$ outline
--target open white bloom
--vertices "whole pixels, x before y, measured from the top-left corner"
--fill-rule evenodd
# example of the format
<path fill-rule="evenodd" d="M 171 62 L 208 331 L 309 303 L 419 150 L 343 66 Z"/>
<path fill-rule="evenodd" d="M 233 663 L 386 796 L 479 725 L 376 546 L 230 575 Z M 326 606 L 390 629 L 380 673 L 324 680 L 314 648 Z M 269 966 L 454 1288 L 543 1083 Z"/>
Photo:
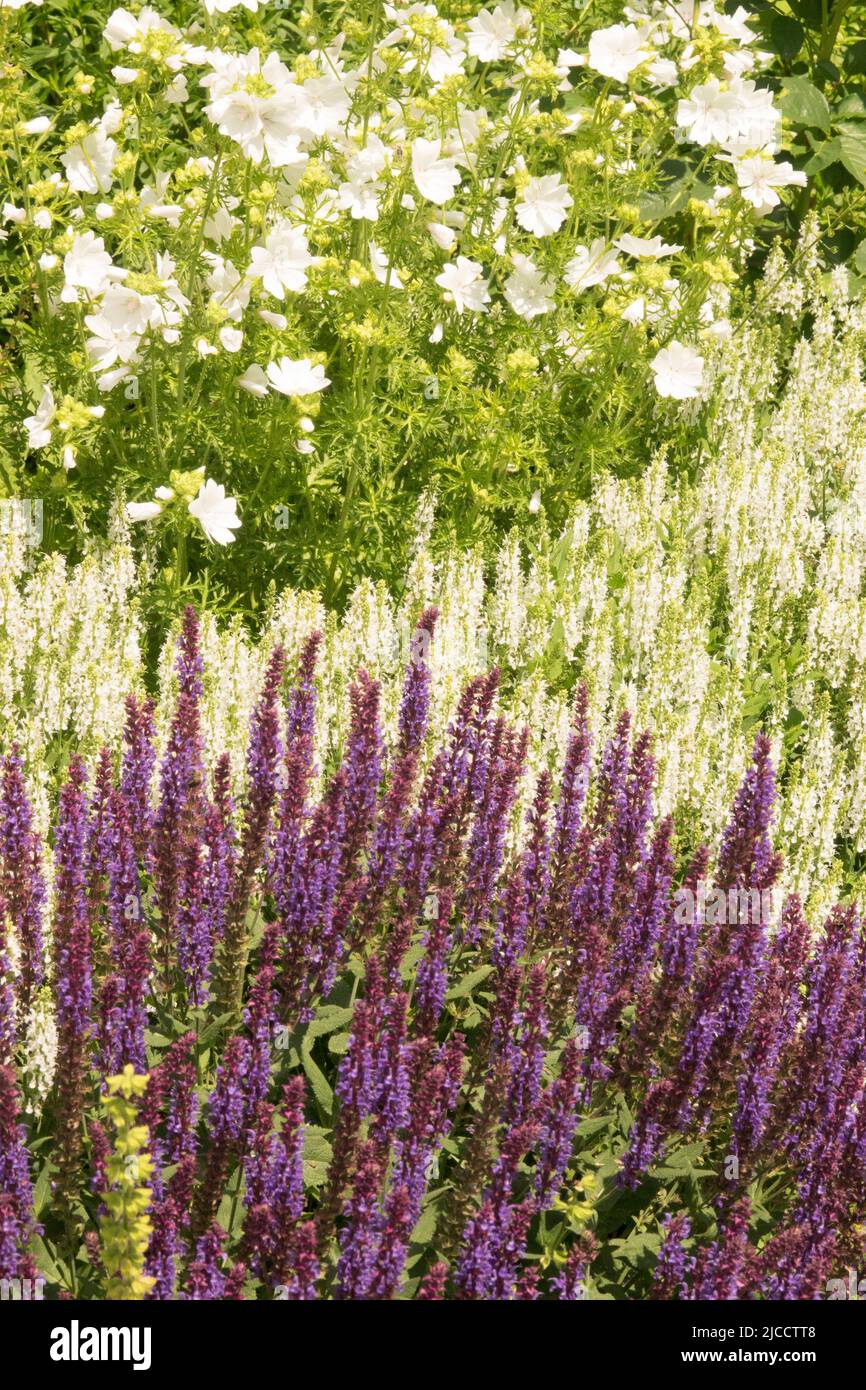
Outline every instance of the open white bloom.
<path fill-rule="evenodd" d="M 687 130 L 690 139 L 701 146 L 717 143 L 722 143 L 728 139 L 738 106 L 737 95 L 728 87 L 723 87 L 719 80 L 713 76 L 707 83 L 695 85 L 689 97 L 678 102 L 676 114 L 676 123 L 679 128 Z"/>
<path fill-rule="evenodd" d="M 779 114 L 774 107 L 770 89 L 757 87 L 753 80 L 736 77 L 726 84 L 715 78 L 694 87 L 689 97 L 678 102 L 676 117 L 678 127 L 687 131 L 690 139 L 703 146 L 715 143 L 726 145 L 732 142 L 745 142 L 749 147 L 758 148 L 775 143 L 778 134 Z"/>
<path fill-rule="evenodd" d="M 485 306 L 490 300 L 487 280 L 483 277 L 483 268 L 481 264 L 463 256 L 457 256 L 456 262 L 446 264 L 434 282 L 443 288 L 459 314 L 468 309 L 474 312 L 486 312 Z"/>
<path fill-rule="evenodd" d="M 693 349 L 674 339 L 656 354 L 650 365 L 654 375 L 656 389 L 661 396 L 681 400 L 692 398 L 698 395 L 703 383 L 704 359 Z"/>
<path fill-rule="evenodd" d="M 377 221 L 379 213 L 379 196 L 385 187 L 381 181 L 345 181 L 340 184 L 338 190 L 338 203 L 340 208 L 349 211 L 353 220 Z"/>
<path fill-rule="evenodd" d="M 779 204 L 780 198 L 775 189 L 788 186 L 804 187 L 807 181 L 806 173 L 797 170 L 787 161 L 776 163 L 770 155 L 758 154 L 733 161 L 738 184 L 743 198 L 753 206 L 758 214 L 764 215 Z"/>
<path fill-rule="evenodd" d="M 556 283 L 553 278 L 545 277 L 531 259 L 516 252 L 512 257 L 514 269 L 505 282 L 504 289 L 505 297 L 515 313 L 528 320 L 551 311 L 555 306 L 554 298 Z"/>
<path fill-rule="evenodd" d="M 260 398 L 268 395 L 268 380 L 264 370 L 259 364 L 253 362 L 237 380 L 237 384 L 252 395 Z"/>
<path fill-rule="evenodd" d="M 653 56 L 653 51 L 647 42 L 645 33 L 633 24 L 616 24 L 607 28 L 595 31 L 589 39 L 588 66 L 604 76 L 623 82 L 634 69 Z"/>
<path fill-rule="evenodd" d="M 518 223 L 527 231 L 539 237 L 544 237 L 555 233 L 561 226 L 573 201 L 568 189 L 563 183 L 560 174 L 531 177 L 522 192 L 522 200 L 517 204 L 515 212 Z"/>
<path fill-rule="evenodd" d="M 28 447 L 32 449 L 40 449 L 45 447 L 50 443 L 52 435 L 51 428 L 56 412 L 54 397 L 50 385 L 44 384 L 39 403 L 34 415 L 27 417 L 22 421 L 28 435 Z"/>
<path fill-rule="evenodd" d="M 113 184 L 113 170 L 117 155 L 117 145 L 100 127 L 90 132 L 79 142 L 72 145 L 61 157 L 60 161 L 65 170 L 68 184 L 76 192 L 93 194 L 107 192 Z"/>
<path fill-rule="evenodd" d="M 496 62 L 505 57 L 518 32 L 530 30 L 531 24 L 531 14 L 525 7 L 516 8 L 512 0 L 503 0 L 494 10 L 483 9 L 467 23 L 467 46 L 469 54 L 484 62 Z"/>
<path fill-rule="evenodd" d="M 325 376 L 323 367 L 319 364 L 314 365 L 309 357 L 295 360 L 285 356 L 267 366 L 267 377 L 272 387 L 280 393 L 288 396 L 303 397 L 322 391 L 330 384 L 330 379 Z"/>
<path fill-rule="evenodd" d="M 660 235 L 650 238 L 642 238 L 626 233 L 614 242 L 615 246 L 624 253 L 633 257 L 651 259 L 660 259 L 676 253 L 683 249 L 682 245 L 665 243 Z"/>
<path fill-rule="evenodd" d="M 240 273 L 231 260 L 225 259 L 216 253 L 204 252 L 203 257 L 213 268 L 206 278 L 206 283 L 212 294 L 212 304 L 225 311 L 234 322 L 239 321 L 249 302 L 251 291 L 250 281 Z"/>
<path fill-rule="evenodd" d="M 221 132 L 238 143 L 246 156 L 258 164 L 266 156 L 274 168 L 289 164 L 298 157 L 299 121 L 306 104 L 304 94 L 284 64 L 272 53 L 262 62 L 257 47 L 244 55 L 230 55 L 217 50 L 210 52 L 209 58 L 214 70 L 200 80 L 210 90 L 211 99 L 204 109 L 209 118 Z"/>
<path fill-rule="evenodd" d="M 124 8 L 118 8 L 113 11 L 105 25 L 103 36 L 113 53 L 126 48 L 137 54 L 144 52 L 148 35 L 156 33 L 169 34 L 179 38 L 179 31 L 161 16 L 151 7 L 145 6 L 137 17 Z"/>
<path fill-rule="evenodd" d="M 83 290 L 88 296 L 94 298 L 103 294 L 112 283 L 125 278 L 126 272 L 114 266 L 111 256 L 105 249 L 104 239 L 90 231 L 74 235 L 71 248 L 64 257 L 64 285 L 61 295 L 62 302 L 76 302 L 79 298 L 79 290 Z"/>
<path fill-rule="evenodd" d="M 275 297 L 282 299 L 287 291 L 297 293 L 304 289 L 307 283 L 307 270 L 313 261 L 304 231 L 282 218 L 267 235 L 262 246 L 254 247 L 251 254 L 250 275 L 261 279 L 264 289 Z"/>
<path fill-rule="evenodd" d="M 441 158 L 441 141 L 417 137 L 412 144 L 412 171 L 415 184 L 422 196 L 433 203 L 441 205 L 449 200 L 460 181 L 460 176 L 453 159 Z"/>
<path fill-rule="evenodd" d="M 609 278 L 620 273 L 620 265 L 614 249 L 607 247 L 603 238 L 595 238 L 589 247 L 577 246 L 573 257 L 567 262 L 564 273 L 565 282 L 576 292 L 604 283 Z"/>
<path fill-rule="evenodd" d="M 208 478 L 202 485 L 196 498 L 188 503 L 188 511 L 199 523 L 208 539 L 217 544 L 224 545 L 232 542 L 235 538 L 232 532 L 241 526 L 241 522 L 237 514 L 237 500 L 233 497 L 227 497 L 224 486 Z"/>
<path fill-rule="evenodd" d="M 404 287 L 400 273 L 390 262 L 388 255 L 374 243 L 370 241 L 369 246 L 370 263 L 373 274 L 379 283 L 401 291 Z"/>

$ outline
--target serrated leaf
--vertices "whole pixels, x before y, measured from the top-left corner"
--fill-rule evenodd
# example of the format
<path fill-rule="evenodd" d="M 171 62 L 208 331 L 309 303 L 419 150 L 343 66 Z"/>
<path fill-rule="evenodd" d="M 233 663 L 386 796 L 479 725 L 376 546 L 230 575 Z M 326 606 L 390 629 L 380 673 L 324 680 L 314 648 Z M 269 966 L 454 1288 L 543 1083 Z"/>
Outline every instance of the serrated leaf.
<path fill-rule="evenodd" d="M 840 149 L 840 159 L 845 168 L 861 183 L 866 185 L 866 134 L 855 134 L 844 132 L 838 136 L 838 142 Z"/>

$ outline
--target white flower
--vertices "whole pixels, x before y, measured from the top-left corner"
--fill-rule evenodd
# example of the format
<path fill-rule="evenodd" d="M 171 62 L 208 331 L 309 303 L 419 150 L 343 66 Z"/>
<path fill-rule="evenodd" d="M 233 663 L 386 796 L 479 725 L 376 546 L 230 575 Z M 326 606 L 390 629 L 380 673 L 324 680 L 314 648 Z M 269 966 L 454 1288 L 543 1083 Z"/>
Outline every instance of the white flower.
<path fill-rule="evenodd" d="M 667 347 L 659 351 L 650 364 L 655 378 L 655 386 L 660 396 L 681 400 L 695 397 L 702 387 L 704 360 L 697 352 L 674 339 Z"/>
<path fill-rule="evenodd" d="M 18 207 L 10 202 L 6 202 L 3 206 L 2 214 L 3 222 L 10 222 L 14 225 L 22 225 L 26 220 L 26 209 Z"/>
<path fill-rule="evenodd" d="M 208 478 L 202 485 L 196 498 L 188 503 L 188 511 L 200 524 L 207 538 L 217 544 L 226 545 L 235 539 L 233 533 L 242 523 L 237 515 L 237 500 L 233 497 L 227 497 L 224 486 Z"/>
<path fill-rule="evenodd" d="M 117 144 L 99 128 L 87 134 L 81 142 L 72 145 L 61 157 L 61 163 L 64 167 L 68 184 L 74 191 L 91 194 L 107 192 L 112 186 L 114 165 L 117 155 Z"/>
<path fill-rule="evenodd" d="M 427 229 L 436 245 L 442 250 L 448 252 L 453 248 L 456 240 L 455 230 L 444 223 L 432 221 L 427 224 Z"/>
<path fill-rule="evenodd" d="M 505 282 L 504 289 L 505 298 L 516 313 L 527 320 L 546 313 L 555 308 L 554 296 L 557 282 L 552 278 L 544 277 L 531 259 L 516 252 L 511 258 L 515 269 Z"/>
<path fill-rule="evenodd" d="M 590 36 L 587 66 L 607 77 L 623 82 L 636 67 L 653 56 L 652 49 L 646 44 L 646 36 L 634 25 L 617 24 L 597 31 Z"/>
<path fill-rule="evenodd" d="M 469 54 L 484 62 L 497 62 L 505 56 L 518 31 L 529 29 L 531 22 L 530 12 L 522 7 L 517 11 L 512 0 L 503 0 L 494 10 L 482 9 L 478 15 L 469 20 L 467 46 Z"/>
<path fill-rule="evenodd" d="M 79 298 L 78 290 L 84 290 L 87 295 L 93 298 L 103 294 L 111 284 L 124 278 L 125 272 L 115 267 L 110 254 L 106 251 L 103 239 L 90 231 L 74 236 L 71 248 L 64 257 L 64 286 L 60 298 L 65 302 L 76 302 Z"/>
<path fill-rule="evenodd" d="M 726 145 L 742 141 L 751 149 L 774 143 L 778 132 L 779 114 L 772 104 L 772 93 L 766 88 L 758 88 L 753 80 L 736 77 L 725 86 L 716 77 L 695 87 L 688 98 L 678 102 L 676 120 L 679 127 L 688 131 L 689 138 L 703 146 L 715 143 Z"/>
<path fill-rule="evenodd" d="M 39 404 L 34 415 L 25 418 L 23 423 L 28 435 L 28 447 L 32 449 L 40 449 L 46 447 L 51 441 L 51 425 L 56 413 L 55 401 L 50 385 L 43 386 Z"/>
<path fill-rule="evenodd" d="M 794 169 L 790 163 L 785 161 L 776 163 L 770 155 L 758 154 L 738 160 L 734 164 L 738 185 L 744 199 L 752 205 L 758 214 L 766 214 L 779 204 L 780 199 L 775 189 L 787 186 L 805 187 L 807 181 L 805 173 Z"/>
<path fill-rule="evenodd" d="M 266 374 L 259 364 L 253 363 L 246 370 L 242 376 L 237 379 L 237 383 L 240 387 L 256 397 L 265 397 L 268 393 L 268 382 Z"/>
<path fill-rule="evenodd" d="M 202 79 L 202 84 L 210 90 L 211 100 L 204 108 L 209 118 L 221 132 L 238 143 L 246 156 L 259 164 L 266 154 L 272 166 L 282 167 L 296 160 L 301 136 L 300 122 L 307 105 L 305 94 L 282 62 L 272 52 L 262 64 L 257 47 L 244 55 L 230 55 L 215 49 L 208 56 L 215 70 Z"/>
<path fill-rule="evenodd" d="M 52 123 L 49 117 L 48 116 L 37 117 L 23 123 L 22 129 L 26 135 L 36 135 L 44 133 L 51 128 Z"/>
<path fill-rule="evenodd" d="M 567 187 L 562 183 L 561 176 L 557 173 L 530 178 L 522 194 L 522 201 L 516 205 L 516 220 L 525 230 L 539 237 L 551 235 L 560 228 L 573 201 Z"/>
<path fill-rule="evenodd" d="M 663 258 L 681 251 L 683 247 L 677 244 L 666 244 L 659 235 L 646 239 L 627 233 L 614 242 L 615 246 L 625 254 L 639 258 L 656 259 Z"/>
<path fill-rule="evenodd" d="M 128 519 L 132 522 L 137 522 L 153 520 L 162 513 L 162 505 L 158 502 L 142 502 L 138 503 L 128 503 L 125 508 Z"/>
<path fill-rule="evenodd" d="M 212 303 L 226 313 L 231 320 L 238 322 L 249 302 L 252 284 L 237 269 L 231 261 L 214 253 L 206 252 L 202 255 L 213 267 L 205 282 L 212 293 Z"/>
<path fill-rule="evenodd" d="M 390 262 L 389 257 L 372 240 L 369 244 L 369 249 L 371 268 L 376 279 L 380 283 L 390 288 L 400 290 L 404 288 L 400 273 Z"/>
<path fill-rule="evenodd" d="M 267 368 L 267 376 L 273 388 L 284 395 L 299 397 L 310 395 L 323 390 L 330 384 L 330 379 L 324 375 L 324 368 L 319 364 L 314 365 L 309 357 L 294 361 L 285 355 L 277 361 L 269 364 Z"/>
<path fill-rule="evenodd" d="M 218 334 L 220 342 L 223 347 L 227 352 L 234 353 L 239 351 L 243 343 L 244 336 L 242 330 L 227 324 L 221 327 Z"/>
<path fill-rule="evenodd" d="M 737 112 L 738 102 L 737 95 L 728 88 L 723 88 L 718 78 L 712 78 L 706 83 L 695 86 L 687 99 L 680 100 L 677 107 L 676 122 L 678 127 L 687 130 L 691 140 L 703 147 L 714 142 L 722 143 L 727 139 L 731 129 L 732 117 Z"/>
<path fill-rule="evenodd" d="M 338 204 L 341 209 L 349 211 L 353 220 L 377 221 L 379 212 L 379 196 L 385 186 L 379 181 L 345 181 L 338 186 Z"/>
<path fill-rule="evenodd" d="M 603 238 L 595 238 L 589 248 L 577 245 L 574 256 L 565 265 L 564 277 L 567 284 L 577 292 L 605 282 L 609 277 L 620 273 L 620 266 L 614 250 L 606 247 Z"/>
<path fill-rule="evenodd" d="M 460 175 L 456 168 L 454 160 L 441 157 L 441 142 L 420 137 L 412 142 L 412 172 L 415 183 L 422 196 L 433 203 L 441 205 L 449 200 L 460 181 Z"/>
<path fill-rule="evenodd" d="M 457 256 L 456 262 L 446 264 L 440 275 L 436 277 L 435 283 L 442 287 L 453 303 L 459 315 L 466 309 L 476 312 L 486 312 L 485 306 L 490 300 L 487 282 L 483 275 L 483 268 L 481 264 L 463 256 Z"/>
<path fill-rule="evenodd" d="M 306 271 L 313 261 L 304 232 L 284 219 L 275 225 L 265 238 L 263 246 L 253 247 L 249 275 L 261 278 L 264 289 L 275 297 L 282 299 L 287 291 L 297 293 L 304 289 L 307 283 Z"/>

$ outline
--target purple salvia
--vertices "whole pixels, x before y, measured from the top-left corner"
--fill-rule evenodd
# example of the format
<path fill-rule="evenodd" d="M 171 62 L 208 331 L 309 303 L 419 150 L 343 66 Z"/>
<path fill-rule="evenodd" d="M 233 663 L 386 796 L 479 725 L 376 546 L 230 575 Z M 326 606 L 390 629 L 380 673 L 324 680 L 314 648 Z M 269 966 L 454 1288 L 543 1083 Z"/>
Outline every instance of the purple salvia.
<path fill-rule="evenodd" d="M 559 1065 L 559 1073 L 546 1092 L 538 1144 L 538 1152 L 535 1175 L 538 1211 L 547 1210 L 557 1196 L 573 1149 L 575 1132 L 578 1121 L 577 1107 L 580 1089 L 581 1065 L 580 1051 L 574 1039 L 570 1039 L 563 1050 Z"/>
<path fill-rule="evenodd" d="M 40 841 L 32 826 L 32 813 L 25 786 L 19 747 L 14 745 L 3 760 L 0 784 L 0 896 L 5 902 L 5 915 L 15 931 L 19 961 L 16 985 L 19 1022 L 24 1021 L 45 974 L 42 929 L 46 890 L 42 871 Z"/>
<path fill-rule="evenodd" d="M 282 752 L 279 730 L 279 696 L 285 669 L 285 653 L 280 645 L 271 654 L 260 695 L 252 717 L 247 753 L 247 775 L 246 808 L 237 865 L 226 915 L 219 969 L 219 1000 L 225 1010 L 237 1010 L 240 1005 L 243 983 L 243 969 L 246 950 L 246 915 L 257 872 L 265 861 L 269 841 L 271 816 L 278 788 L 278 770 Z"/>
<path fill-rule="evenodd" d="M 661 1222 L 662 1240 L 654 1269 L 650 1297 L 656 1300 L 684 1300 L 690 1297 L 688 1280 L 695 1263 L 694 1256 L 687 1253 L 685 1245 L 691 1234 L 689 1218 L 685 1213 L 667 1214 Z"/>
<path fill-rule="evenodd" d="M 350 1197 L 345 1206 L 346 1225 L 339 1232 L 340 1255 L 337 1265 L 335 1298 L 354 1301 L 367 1299 L 370 1295 L 370 1287 L 374 1274 L 379 1241 L 379 1198 L 384 1166 L 384 1155 L 374 1140 L 366 1140 L 360 1149 Z"/>
<path fill-rule="evenodd" d="M 195 1249 L 195 1258 L 190 1265 L 187 1275 L 185 1293 L 181 1296 L 187 1300 L 217 1300 L 225 1297 L 226 1275 L 224 1271 L 226 1235 L 218 1223 L 213 1222 L 205 1233 L 198 1239 Z"/>
<path fill-rule="evenodd" d="M 424 611 L 418 621 L 412 640 L 411 658 L 406 670 L 400 708 L 397 759 L 420 750 L 427 728 L 430 692 L 430 675 L 426 657 L 434 635 L 439 613 L 438 608 L 430 607 Z"/>
<path fill-rule="evenodd" d="M 33 1207 L 33 1194 L 28 1165 L 24 1126 L 18 1123 L 18 1096 L 14 1070 L 10 1067 L 0 1065 L 0 1209 L 2 1216 L 0 1223 L 0 1280 L 24 1277 L 27 1264 L 26 1247 L 29 1239 L 41 1229 L 36 1224 Z"/>
<path fill-rule="evenodd" d="M 150 935 L 144 923 L 135 850 L 128 818 L 127 803 L 120 792 L 113 792 L 109 804 L 111 817 L 107 868 L 108 882 L 108 915 L 111 965 L 116 988 L 115 1003 L 117 1017 L 111 1032 L 113 1051 L 102 1060 L 107 1075 L 119 1073 L 125 1065 L 132 1064 L 140 1074 L 147 1070 L 144 1034 L 147 1023 L 146 999 L 150 973 L 149 947 Z"/>
<path fill-rule="evenodd" d="M 178 693 L 167 746 L 160 770 L 160 796 L 153 827 L 154 875 L 159 914 L 158 949 L 165 984 L 169 985 L 176 950 L 177 921 L 185 862 L 189 854 L 189 840 L 197 835 L 204 778 L 200 725 L 201 672 L 203 668 L 199 648 L 199 624 L 194 609 L 187 606 L 177 647 L 176 666 Z"/>
<path fill-rule="evenodd" d="M 132 694 L 125 701 L 126 717 L 124 731 L 120 788 L 125 801 L 137 857 L 144 867 L 150 868 L 151 838 L 153 823 L 151 795 L 156 761 L 154 703 L 149 697 L 140 704 Z"/>

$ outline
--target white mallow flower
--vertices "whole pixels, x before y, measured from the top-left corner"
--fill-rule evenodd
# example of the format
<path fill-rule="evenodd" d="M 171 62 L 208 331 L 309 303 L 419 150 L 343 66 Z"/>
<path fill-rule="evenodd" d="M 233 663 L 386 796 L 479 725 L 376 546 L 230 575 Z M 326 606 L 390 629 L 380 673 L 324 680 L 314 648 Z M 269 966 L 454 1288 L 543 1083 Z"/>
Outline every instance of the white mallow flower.
<path fill-rule="evenodd" d="M 707 83 L 694 86 L 688 98 L 679 101 L 676 114 L 676 123 L 679 128 L 687 130 L 690 140 L 702 146 L 723 142 L 728 139 L 731 131 L 732 119 L 736 114 L 738 106 L 738 96 L 728 87 L 723 87 L 718 78 L 711 78 Z"/>
<path fill-rule="evenodd" d="M 60 297 L 63 302 L 77 302 L 80 296 L 78 292 L 82 290 L 92 299 L 103 294 L 111 284 L 125 278 L 126 272 L 114 266 L 111 256 L 105 249 L 104 239 L 90 231 L 73 236 L 72 246 L 63 259 L 64 285 Z"/>
<path fill-rule="evenodd" d="M 227 497 L 224 486 L 208 478 L 202 485 L 196 498 L 188 503 L 188 511 L 199 523 L 208 539 L 217 544 L 226 545 L 235 539 L 232 532 L 240 527 L 241 522 L 237 514 L 237 500 L 233 497 Z"/>
<path fill-rule="evenodd" d="M 425 199 L 438 205 L 446 203 L 452 196 L 460 181 L 460 175 L 453 159 L 441 157 L 441 141 L 418 137 L 413 141 L 411 157 L 413 177 L 418 190 Z"/>
<path fill-rule="evenodd" d="M 265 238 L 263 245 L 254 247 L 251 255 L 250 276 L 260 278 L 265 290 L 276 298 L 283 299 L 286 292 L 301 292 L 307 284 L 307 270 L 313 262 L 304 231 L 284 219 L 276 224 Z"/>
<path fill-rule="evenodd" d="M 545 277 L 531 259 L 516 252 L 512 257 L 514 269 L 504 284 L 504 295 L 514 312 L 528 320 L 551 311 L 555 306 L 554 298 L 556 283 L 553 278 Z"/>
<path fill-rule="evenodd" d="M 40 116 L 24 122 L 21 128 L 26 135 L 36 135 L 43 134 L 51 128 L 52 122 L 50 118 L 46 116 Z"/>
<path fill-rule="evenodd" d="M 716 78 L 694 87 L 689 97 L 678 102 L 676 120 L 679 128 L 686 130 L 690 139 L 702 146 L 744 141 L 749 147 L 756 148 L 775 143 L 780 119 L 772 101 L 772 94 L 768 88 L 758 88 L 753 80 L 736 77 L 725 85 Z"/>
<path fill-rule="evenodd" d="M 802 171 L 795 170 L 789 162 L 776 163 L 770 155 L 758 154 L 733 161 L 738 185 L 743 198 L 753 206 L 758 214 L 768 213 L 779 204 L 780 198 L 775 189 L 788 186 L 804 187 L 807 182 L 806 174 Z"/>
<path fill-rule="evenodd" d="M 211 290 L 211 302 L 226 313 L 230 319 L 236 322 L 240 321 L 249 302 L 251 291 L 250 281 L 240 273 L 231 261 L 211 252 L 204 252 L 203 257 L 213 268 L 206 278 L 207 287 Z"/>
<path fill-rule="evenodd" d="M 606 282 L 611 276 L 619 274 L 621 268 L 614 249 L 607 247 L 603 238 L 595 238 L 589 247 L 577 246 L 573 257 L 567 262 L 564 272 L 565 281 L 576 293 Z"/>
<path fill-rule="evenodd" d="M 137 17 L 124 8 L 117 8 L 110 15 L 103 31 L 103 36 L 113 53 L 126 48 L 137 54 L 143 53 L 148 34 L 159 32 L 166 33 L 179 37 L 179 31 L 166 21 L 151 7 L 145 6 Z"/>
<path fill-rule="evenodd" d="M 630 73 L 641 64 L 654 56 L 654 52 L 647 42 L 646 34 L 634 24 L 617 24 L 596 31 L 590 36 L 587 65 L 602 75 L 621 82 L 626 81 Z"/>
<path fill-rule="evenodd" d="M 427 229 L 438 248 L 447 252 L 453 248 L 456 240 L 456 231 L 444 223 L 432 221 L 427 224 Z"/>
<path fill-rule="evenodd" d="M 272 166 L 279 168 L 297 161 L 299 140 L 308 103 L 306 92 L 294 80 L 287 67 L 272 52 L 262 63 L 258 48 L 253 48 L 247 54 L 231 55 L 218 50 L 211 51 L 208 56 L 214 70 L 200 80 L 209 89 L 211 100 L 205 107 L 205 113 L 221 132 L 239 144 L 245 155 L 256 163 L 260 163 L 266 155 Z"/>
<path fill-rule="evenodd" d="M 467 23 L 467 46 L 469 54 L 484 62 L 497 62 L 505 56 L 518 33 L 531 28 L 531 13 L 524 7 L 516 8 L 512 0 L 505 0 L 494 9 L 483 9 Z"/>
<path fill-rule="evenodd" d="M 92 194 L 108 192 L 113 182 L 113 171 L 118 151 L 116 143 L 99 127 L 86 134 L 82 141 L 72 145 L 61 157 L 61 163 L 65 169 L 67 183 L 76 192 Z"/>
<path fill-rule="evenodd" d="M 650 365 L 654 375 L 656 389 L 661 396 L 681 400 L 689 399 L 699 395 L 703 382 L 704 359 L 693 349 L 674 339 L 656 354 Z"/>
<path fill-rule="evenodd" d="M 684 247 L 677 244 L 666 244 L 659 235 L 652 238 L 641 238 L 628 233 L 614 241 L 614 246 L 626 254 L 638 258 L 657 260 L 680 252 Z"/>
<path fill-rule="evenodd" d="M 55 400 L 49 384 L 43 386 L 39 404 L 34 414 L 25 418 L 23 423 L 28 435 L 28 447 L 32 449 L 40 449 L 45 447 L 50 443 L 52 435 L 51 426 L 56 414 Z"/>
<path fill-rule="evenodd" d="M 259 364 L 253 362 L 237 380 L 237 384 L 252 395 L 259 397 L 265 397 L 268 393 L 268 380 L 265 372 Z"/>
<path fill-rule="evenodd" d="M 342 182 L 337 189 L 338 206 L 343 210 L 348 210 L 353 220 L 377 221 L 379 213 L 379 197 L 385 186 L 379 181 L 352 181 Z"/>
<path fill-rule="evenodd" d="M 325 376 L 323 367 L 319 364 L 314 365 L 309 358 L 294 360 L 286 356 L 267 366 L 267 378 L 274 389 L 284 395 L 298 397 L 308 396 L 324 390 L 330 383 L 330 379 Z"/>
<path fill-rule="evenodd" d="M 483 268 L 481 264 L 463 256 L 458 256 L 455 262 L 446 264 L 434 282 L 442 288 L 453 303 L 458 314 L 462 314 L 466 308 L 474 312 L 486 312 L 485 305 L 490 302 L 488 283 L 483 274 Z"/>
<path fill-rule="evenodd" d="M 388 255 L 374 243 L 370 241 L 369 248 L 371 269 L 377 281 L 390 288 L 400 290 L 404 288 L 400 272 L 391 264 Z"/>
<path fill-rule="evenodd" d="M 522 198 L 516 207 L 516 218 L 522 228 L 538 237 L 544 237 L 555 233 L 561 226 L 573 201 L 568 189 L 562 182 L 560 174 L 531 177 L 522 192 Z"/>

